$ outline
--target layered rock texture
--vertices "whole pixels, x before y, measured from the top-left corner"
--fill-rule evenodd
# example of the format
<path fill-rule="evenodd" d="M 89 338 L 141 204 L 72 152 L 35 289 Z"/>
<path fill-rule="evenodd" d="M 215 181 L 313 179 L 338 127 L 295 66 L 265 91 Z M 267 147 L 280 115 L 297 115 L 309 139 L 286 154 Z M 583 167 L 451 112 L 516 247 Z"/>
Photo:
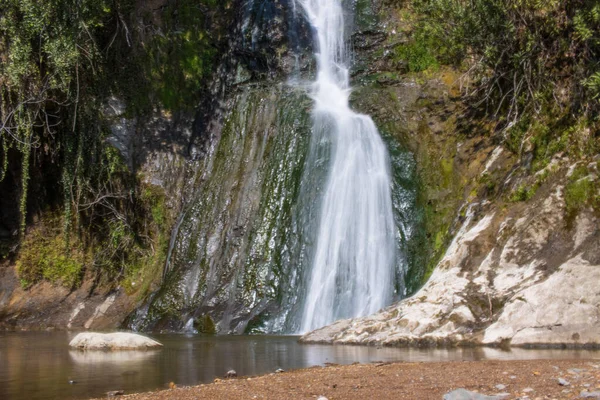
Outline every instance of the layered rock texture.
<path fill-rule="evenodd" d="M 415 295 L 369 317 L 342 321 L 305 335 L 301 341 L 348 344 L 425 345 L 473 344 L 526 346 L 600 346 L 600 221 L 592 209 L 582 209 L 576 217 L 568 214 L 565 203 L 565 186 L 577 166 L 558 156 L 550 163 L 551 177 L 540 186 L 531 200 L 524 202 L 476 199 L 465 206 L 460 217 L 460 228 L 429 280 Z M 497 148 L 489 152 L 487 163 L 481 167 L 482 175 L 501 169 L 503 149 Z M 509 175 L 503 184 L 509 187 L 517 181 Z"/>

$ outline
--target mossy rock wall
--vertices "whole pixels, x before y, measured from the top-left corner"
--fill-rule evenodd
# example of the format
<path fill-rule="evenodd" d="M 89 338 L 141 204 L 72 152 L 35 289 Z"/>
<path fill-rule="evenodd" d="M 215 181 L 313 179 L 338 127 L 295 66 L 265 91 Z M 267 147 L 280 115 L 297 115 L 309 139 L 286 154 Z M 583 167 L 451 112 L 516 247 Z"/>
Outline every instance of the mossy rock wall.
<path fill-rule="evenodd" d="M 283 270 L 282 265 L 289 266 L 283 260 L 290 255 L 286 246 L 292 238 L 292 212 L 301 176 L 308 138 L 310 100 L 301 92 L 278 85 L 269 87 L 260 85 L 241 88 L 235 97 L 233 109 L 226 119 L 220 138 L 205 163 L 205 167 L 197 173 L 196 191 L 174 234 L 174 243 L 165 282 L 152 301 L 147 314 L 140 314 L 139 327 L 143 329 L 163 327 L 180 330 L 190 319 L 210 313 L 220 332 L 243 332 L 248 320 L 271 305 L 282 300 L 281 282 L 290 269 Z"/>

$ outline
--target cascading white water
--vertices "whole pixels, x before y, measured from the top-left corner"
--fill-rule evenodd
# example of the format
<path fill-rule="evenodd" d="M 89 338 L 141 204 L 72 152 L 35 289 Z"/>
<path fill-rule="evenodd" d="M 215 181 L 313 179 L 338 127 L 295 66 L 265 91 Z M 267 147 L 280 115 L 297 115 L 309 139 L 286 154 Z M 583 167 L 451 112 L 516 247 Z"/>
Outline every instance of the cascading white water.
<path fill-rule="evenodd" d="M 344 39 L 344 17 L 341 0 L 298 0 L 314 29 L 318 47 L 317 52 L 318 73 L 312 93 L 315 104 L 313 112 L 313 141 L 329 143 L 330 161 L 326 186 L 321 201 L 320 218 L 311 270 L 308 275 L 308 284 L 300 331 L 305 332 L 321 327 L 338 319 L 365 315 L 376 311 L 389 304 L 393 295 L 396 251 L 396 234 L 391 197 L 391 182 L 388 153 L 371 118 L 354 112 L 349 107 L 350 85 Z M 309 159 L 318 157 L 312 154 Z"/>

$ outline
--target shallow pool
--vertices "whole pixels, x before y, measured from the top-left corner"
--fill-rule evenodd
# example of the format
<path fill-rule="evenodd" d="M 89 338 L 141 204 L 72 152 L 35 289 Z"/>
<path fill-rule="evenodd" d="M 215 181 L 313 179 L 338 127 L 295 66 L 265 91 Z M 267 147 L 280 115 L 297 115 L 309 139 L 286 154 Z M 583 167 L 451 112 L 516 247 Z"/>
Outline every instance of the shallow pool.
<path fill-rule="evenodd" d="M 279 368 L 286 370 L 330 363 L 349 364 L 354 362 L 397 361 L 422 362 L 435 361 L 497 359 L 582 358 L 600 359 L 600 351 L 572 350 L 528 350 L 520 349 L 508 351 L 484 348 L 448 349 L 418 349 L 315 345 L 299 345 L 295 336 L 214 336 L 159 334 L 151 336 L 164 343 L 164 348 L 156 351 L 86 352 L 68 349 L 68 343 L 75 333 L 61 332 L 1 332 L 0 337 L 0 399 L 83 399 L 93 397 L 103 397 L 107 391 L 122 390 L 129 393 L 167 388 L 170 381 L 180 385 L 191 385 L 209 382 L 234 368 L 240 376 L 262 374 L 272 372 Z"/>

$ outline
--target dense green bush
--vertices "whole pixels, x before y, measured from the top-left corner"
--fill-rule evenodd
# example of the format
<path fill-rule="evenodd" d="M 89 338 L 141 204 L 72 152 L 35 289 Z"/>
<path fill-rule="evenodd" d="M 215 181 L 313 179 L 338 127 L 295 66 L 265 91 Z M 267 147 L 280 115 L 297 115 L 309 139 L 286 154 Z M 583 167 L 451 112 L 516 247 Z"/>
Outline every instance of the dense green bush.
<path fill-rule="evenodd" d="M 70 288 L 77 286 L 81 280 L 85 265 L 90 263 L 90 256 L 84 251 L 80 242 L 76 241 L 68 243 L 61 229 L 60 218 L 49 213 L 27 236 L 21 245 L 21 249 L 16 268 L 22 287 L 27 288 L 41 280 L 46 280 Z"/>
<path fill-rule="evenodd" d="M 192 111 L 206 91 L 228 28 L 214 29 L 219 18 L 225 19 L 231 8 L 230 3 L 211 0 L 169 0 L 150 4 L 130 0 L 0 0 L 0 183 L 11 170 L 20 195 L 21 241 L 19 274 L 26 286 L 41 279 L 77 286 L 83 266 L 92 268 L 109 281 L 122 281 L 133 291 L 146 291 L 150 282 L 159 275 L 165 255 L 171 216 L 165 210 L 164 195 L 145 187 L 131 167 L 125 164 L 117 150 L 105 141 L 110 133 L 101 111 L 109 95 L 124 99 L 130 116 L 143 116 L 157 109 L 171 112 Z M 63 211 L 62 223 L 48 234 L 48 241 L 40 240 L 37 227 L 27 232 L 27 217 L 32 201 L 27 198 L 35 182 L 35 211 L 42 216 L 50 209 Z M 95 254 L 90 261 L 72 263 L 71 250 L 78 246 Z M 44 253 L 53 261 L 46 265 L 35 258 Z M 1 257 L 7 256 L 4 243 L 0 243 Z"/>
<path fill-rule="evenodd" d="M 590 172 L 586 166 L 582 165 L 575 169 L 569 178 L 568 183 L 565 189 L 565 199 L 567 215 L 568 220 L 572 220 L 582 208 L 589 206 L 600 213 L 600 185 Z"/>
<path fill-rule="evenodd" d="M 566 124 L 572 123 L 581 118 L 588 119 L 591 125 L 597 124 L 600 107 L 600 2 L 593 0 L 416 0 L 412 2 L 413 12 L 418 16 L 415 37 L 427 37 L 434 47 L 432 51 L 440 62 L 464 67 L 468 72 L 466 78 L 474 83 L 468 93 L 474 104 L 481 107 L 490 115 L 498 120 L 498 126 L 505 129 L 505 135 L 510 134 L 509 129 L 522 120 L 543 113 L 558 117 L 568 115 L 571 119 Z"/>

